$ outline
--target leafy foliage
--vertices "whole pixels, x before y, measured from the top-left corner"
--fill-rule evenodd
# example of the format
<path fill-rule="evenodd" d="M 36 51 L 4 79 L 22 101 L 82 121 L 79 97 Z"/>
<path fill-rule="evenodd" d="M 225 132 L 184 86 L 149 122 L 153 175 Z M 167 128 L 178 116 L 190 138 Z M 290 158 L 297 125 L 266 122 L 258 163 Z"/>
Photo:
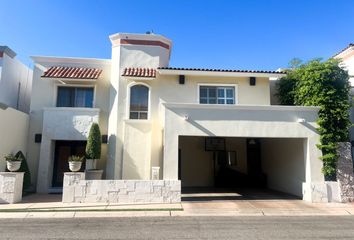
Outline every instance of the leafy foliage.
<path fill-rule="evenodd" d="M 73 156 L 69 156 L 68 161 L 69 162 L 83 162 L 84 158 L 83 156 L 71 155 Z"/>
<path fill-rule="evenodd" d="M 6 161 L 11 162 L 21 161 L 21 159 L 17 157 L 18 156 L 11 154 L 9 154 L 4 157 Z"/>
<path fill-rule="evenodd" d="M 87 159 L 100 159 L 101 155 L 101 135 L 100 131 L 99 126 L 97 123 L 93 123 L 91 126 L 87 142 L 86 149 L 86 155 Z"/>
<path fill-rule="evenodd" d="M 288 75 L 280 80 L 278 84 L 278 94 L 281 104 L 287 105 L 320 106 L 318 122 L 319 128 L 317 129 L 320 135 L 320 143 L 317 147 L 322 151 L 323 171 L 327 179 L 331 179 L 335 178 L 337 158 L 336 149 L 338 142 L 348 141 L 350 124 L 349 115 L 350 104 L 349 97 L 350 89 L 348 73 L 339 67 L 339 62 L 333 59 L 323 61 L 316 59 L 292 69 L 288 71 Z"/>

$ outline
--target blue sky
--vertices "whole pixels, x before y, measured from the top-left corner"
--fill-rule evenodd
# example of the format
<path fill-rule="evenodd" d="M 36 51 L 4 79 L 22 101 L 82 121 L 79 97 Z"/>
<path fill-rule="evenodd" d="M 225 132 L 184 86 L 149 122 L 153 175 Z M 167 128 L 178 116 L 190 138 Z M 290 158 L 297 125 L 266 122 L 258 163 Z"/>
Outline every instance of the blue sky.
<path fill-rule="evenodd" d="M 172 56 L 170 65 L 176 67 L 193 67 L 271 70 L 286 66 L 294 56 L 305 60 L 319 57 L 328 58 L 354 41 L 354 0 L 294 0 L 290 1 L 270 0 L 217 0 L 213 1 L 203 0 L 139 0 L 122 1 L 86 0 L 0 0 L 0 45 L 8 45 L 18 54 L 18 58 L 27 64 L 31 62 L 28 56 L 37 55 L 106 58 L 110 58 L 111 54 L 109 35 L 118 32 L 144 33 L 149 30 L 169 37 L 173 42 Z"/>

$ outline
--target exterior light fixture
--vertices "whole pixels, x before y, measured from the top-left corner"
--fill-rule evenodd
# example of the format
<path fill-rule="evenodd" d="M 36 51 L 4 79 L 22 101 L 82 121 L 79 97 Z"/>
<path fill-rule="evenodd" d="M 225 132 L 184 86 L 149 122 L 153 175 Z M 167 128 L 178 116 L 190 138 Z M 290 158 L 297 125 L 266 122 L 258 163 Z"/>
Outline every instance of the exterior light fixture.
<path fill-rule="evenodd" d="M 184 115 L 184 120 L 187 121 L 189 120 L 189 115 Z"/>

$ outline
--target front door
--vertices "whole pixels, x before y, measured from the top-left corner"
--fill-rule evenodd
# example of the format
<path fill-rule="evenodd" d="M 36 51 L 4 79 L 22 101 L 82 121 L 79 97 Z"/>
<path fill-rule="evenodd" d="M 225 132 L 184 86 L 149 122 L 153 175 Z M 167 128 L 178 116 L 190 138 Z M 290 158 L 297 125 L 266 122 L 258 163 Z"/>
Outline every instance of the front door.
<path fill-rule="evenodd" d="M 84 156 L 85 154 L 86 141 L 56 141 L 55 146 L 54 167 L 53 172 L 52 187 L 61 187 L 63 186 L 63 182 L 64 172 L 69 172 L 68 161 L 69 156 L 74 155 Z M 83 163 L 80 171 L 84 171 L 85 167 Z"/>

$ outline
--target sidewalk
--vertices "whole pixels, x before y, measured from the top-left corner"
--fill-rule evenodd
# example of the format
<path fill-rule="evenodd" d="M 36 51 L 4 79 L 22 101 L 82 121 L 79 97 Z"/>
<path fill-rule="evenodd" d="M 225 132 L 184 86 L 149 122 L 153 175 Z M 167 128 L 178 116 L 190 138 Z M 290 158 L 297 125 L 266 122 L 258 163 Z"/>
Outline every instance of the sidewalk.
<path fill-rule="evenodd" d="M 354 203 L 310 203 L 300 200 L 289 199 L 277 200 L 229 200 L 207 201 L 187 201 L 177 204 L 140 204 L 136 205 L 128 204 L 88 203 L 61 203 L 61 195 L 34 194 L 24 197 L 22 203 L 12 204 L 0 204 L 0 218 L 65 218 L 96 217 L 137 217 L 198 216 L 313 216 L 336 215 L 354 215 Z"/>

